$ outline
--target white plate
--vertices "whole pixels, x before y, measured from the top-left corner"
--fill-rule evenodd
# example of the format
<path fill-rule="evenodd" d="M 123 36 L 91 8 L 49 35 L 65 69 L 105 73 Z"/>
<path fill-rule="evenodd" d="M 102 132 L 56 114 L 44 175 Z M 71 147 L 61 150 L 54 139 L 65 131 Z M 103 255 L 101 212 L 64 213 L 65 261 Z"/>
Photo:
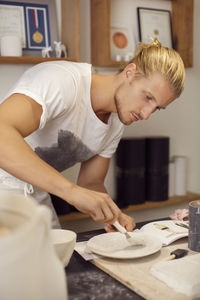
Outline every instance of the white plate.
<path fill-rule="evenodd" d="M 87 248 L 93 252 L 97 254 L 102 255 L 106 257 L 121 259 L 127 259 L 138 258 L 146 256 L 154 253 L 160 250 L 162 246 L 161 241 L 157 238 L 148 234 L 143 233 L 139 232 L 130 232 L 131 235 L 136 235 L 144 241 L 144 245 L 137 245 L 131 246 L 128 242 L 124 234 L 117 232 L 113 232 L 111 233 L 107 233 L 96 236 L 90 239 L 87 243 Z"/>

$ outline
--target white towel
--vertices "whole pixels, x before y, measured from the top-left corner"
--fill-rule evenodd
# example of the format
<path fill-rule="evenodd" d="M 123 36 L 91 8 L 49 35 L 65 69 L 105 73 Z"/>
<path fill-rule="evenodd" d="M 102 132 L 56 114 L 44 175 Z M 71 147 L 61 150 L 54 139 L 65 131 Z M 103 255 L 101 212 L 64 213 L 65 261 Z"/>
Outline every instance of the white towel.
<path fill-rule="evenodd" d="M 192 299 L 200 299 L 200 253 L 198 254 L 190 255 L 179 259 L 175 259 L 170 261 L 165 261 L 154 264 L 151 268 L 150 272 L 154 276 L 165 283 L 176 291 L 190 297 Z"/>

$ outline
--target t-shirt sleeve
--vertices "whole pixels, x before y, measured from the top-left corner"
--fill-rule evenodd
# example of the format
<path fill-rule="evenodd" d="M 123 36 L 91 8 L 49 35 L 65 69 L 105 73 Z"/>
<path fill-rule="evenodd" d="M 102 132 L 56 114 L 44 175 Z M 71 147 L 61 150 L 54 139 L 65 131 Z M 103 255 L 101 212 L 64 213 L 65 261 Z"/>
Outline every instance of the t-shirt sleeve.
<path fill-rule="evenodd" d="M 73 107 L 76 97 L 76 82 L 72 73 L 63 68 L 52 66 L 41 65 L 32 68 L 25 72 L 22 76 L 18 81 L 13 89 L 9 93 L 10 95 L 14 93 L 19 93 L 24 94 L 32 98 L 42 106 L 43 112 L 40 121 L 40 129 L 42 129 L 48 121 L 56 118 L 61 115 L 64 111 L 69 110 Z"/>

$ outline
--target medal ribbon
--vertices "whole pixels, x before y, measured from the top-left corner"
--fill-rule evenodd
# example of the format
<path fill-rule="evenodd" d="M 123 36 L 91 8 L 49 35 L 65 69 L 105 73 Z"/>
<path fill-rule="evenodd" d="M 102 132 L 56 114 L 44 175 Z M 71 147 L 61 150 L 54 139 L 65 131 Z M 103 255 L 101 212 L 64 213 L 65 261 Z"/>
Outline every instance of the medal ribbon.
<path fill-rule="evenodd" d="M 32 9 L 33 13 L 33 20 L 35 31 L 32 36 L 33 41 L 37 44 L 40 44 L 43 40 L 44 39 L 43 35 L 39 30 L 39 17 L 38 13 L 39 9 L 35 8 L 36 9 Z"/>
<path fill-rule="evenodd" d="M 33 9 L 33 15 L 34 27 L 38 29 L 39 27 L 38 16 L 37 9 Z"/>

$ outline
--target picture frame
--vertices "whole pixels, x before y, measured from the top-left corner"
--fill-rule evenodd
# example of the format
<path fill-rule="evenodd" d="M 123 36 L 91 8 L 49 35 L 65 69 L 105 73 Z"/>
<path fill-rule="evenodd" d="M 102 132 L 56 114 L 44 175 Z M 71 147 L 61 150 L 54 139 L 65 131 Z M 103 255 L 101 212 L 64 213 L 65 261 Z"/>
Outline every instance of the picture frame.
<path fill-rule="evenodd" d="M 58 41 L 57 22 L 55 4 L 55 0 L 20 0 L 16 1 L 8 0 L 0 1 L 0 37 L 3 35 L 15 34 L 21 37 L 22 43 L 23 52 L 23 56 L 41 56 L 41 49 L 48 47 L 53 47 L 53 42 Z"/>
<path fill-rule="evenodd" d="M 112 60 L 115 61 L 128 61 L 133 57 L 135 48 L 135 42 L 132 34 L 131 33 L 129 28 L 120 26 L 112 26 L 110 29 L 110 55 Z"/>
<path fill-rule="evenodd" d="M 171 17 L 171 12 L 168 10 L 161 9 L 157 9 L 141 7 L 137 7 L 138 24 L 139 32 L 139 40 L 144 43 L 150 43 L 151 39 L 158 38 L 158 39 L 162 44 L 164 46 L 169 48 L 173 48 L 172 30 Z"/>

